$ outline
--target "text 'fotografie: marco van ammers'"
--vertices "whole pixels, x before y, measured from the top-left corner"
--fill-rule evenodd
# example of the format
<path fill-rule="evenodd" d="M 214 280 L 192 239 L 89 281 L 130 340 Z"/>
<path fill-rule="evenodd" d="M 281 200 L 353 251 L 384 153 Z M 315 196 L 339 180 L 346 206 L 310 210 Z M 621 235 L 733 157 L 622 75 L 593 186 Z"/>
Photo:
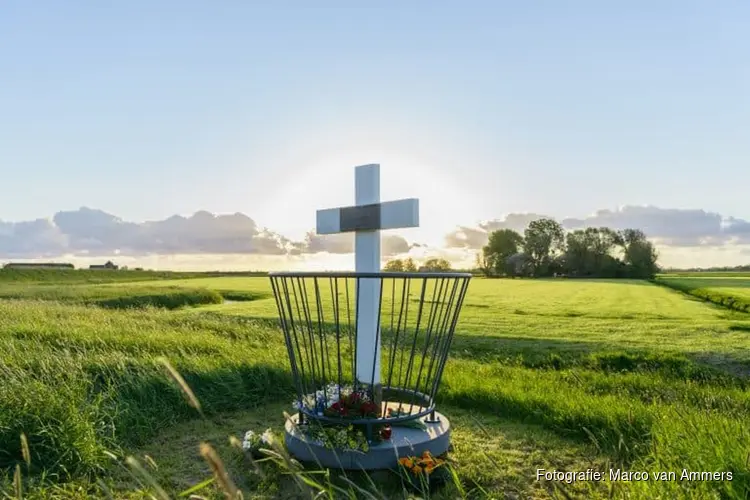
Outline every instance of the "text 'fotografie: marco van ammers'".
<path fill-rule="evenodd" d="M 652 472 L 642 471 L 630 471 L 619 469 L 609 469 L 608 473 L 592 469 L 584 471 L 564 471 L 537 469 L 536 474 L 536 480 L 558 481 L 568 483 L 579 481 L 675 481 L 732 481 L 732 471 L 709 472 L 705 471 L 690 471 L 686 469 L 679 471 L 656 471 Z"/>

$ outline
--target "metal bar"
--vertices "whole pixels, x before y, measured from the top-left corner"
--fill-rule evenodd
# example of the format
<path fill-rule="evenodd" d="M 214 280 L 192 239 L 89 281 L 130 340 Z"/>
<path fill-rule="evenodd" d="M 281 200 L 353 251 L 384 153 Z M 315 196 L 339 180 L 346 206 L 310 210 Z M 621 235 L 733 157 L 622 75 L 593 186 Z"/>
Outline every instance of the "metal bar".
<path fill-rule="evenodd" d="M 444 344 L 444 337 L 447 337 L 448 322 L 451 315 L 451 307 L 454 302 L 458 288 L 459 280 L 454 280 L 451 289 L 451 293 L 450 297 L 447 301 L 443 300 L 442 304 L 447 305 L 439 331 L 439 335 L 433 342 L 434 346 L 434 350 L 430 366 L 428 370 L 428 377 L 425 384 L 425 389 L 429 386 L 430 379 L 432 382 L 432 387 L 430 391 L 430 397 L 434 400 L 437 388 L 435 374 L 432 369 L 440 366 L 439 361 L 443 355 L 447 355 L 447 348 Z M 436 358 L 438 361 L 437 365 L 434 365 Z M 447 287 L 446 288 L 447 295 Z"/>
<path fill-rule="evenodd" d="M 454 272 L 401 272 L 397 271 L 375 272 L 333 271 L 335 272 L 269 272 L 268 276 L 308 277 L 329 277 L 352 278 L 470 278 L 472 273 Z"/>
<path fill-rule="evenodd" d="M 353 350 L 354 352 L 354 364 L 353 369 L 354 377 L 353 386 L 355 391 L 358 389 L 359 383 L 357 376 L 357 357 L 358 335 L 359 328 L 358 328 L 360 304 L 360 279 L 359 277 L 356 278 L 355 297 L 355 317 L 354 340 Z"/>
<path fill-rule="evenodd" d="M 405 302 L 404 321 L 404 335 L 405 337 L 408 327 L 408 320 L 409 304 L 412 278 L 409 277 L 404 280 L 405 282 L 406 297 L 404 299 L 402 294 L 402 307 Z M 405 349 L 400 349 L 399 375 L 398 380 L 399 385 L 403 385 L 402 382 L 403 367 L 405 354 Z M 402 408 L 401 402 L 399 402 L 398 410 L 396 411 L 401 412 Z"/>
<path fill-rule="evenodd" d="M 444 350 L 441 362 L 436 379 L 436 384 L 439 384 L 443 374 L 447 361 L 449 349 L 455 332 L 455 328 L 461 311 L 461 307 L 466 294 L 466 291 L 468 287 L 469 278 L 463 280 L 457 303 L 455 307 L 454 313 L 450 328 L 448 332 L 448 338 L 446 341 L 446 346 Z"/>
<path fill-rule="evenodd" d="M 438 319 L 435 313 L 440 310 L 438 304 L 442 304 L 441 296 L 445 282 L 445 278 L 440 278 L 440 285 L 435 284 L 433 291 L 433 296 L 425 339 L 424 344 L 424 348 L 422 352 L 419 371 L 415 384 L 414 392 L 419 392 L 420 384 L 425 362 L 430 345 L 435 324 Z M 439 300 L 435 300 L 437 296 Z"/>
<path fill-rule="evenodd" d="M 302 382 L 303 394 L 300 395 L 300 399 L 307 390 L 304 358 L 302 355 L 302 351 L 299 344 L 299 336 L 295 324 L 291 301 L 288 286 L 289 278 L 281 278 L 288 311 L 289 312 L 290 324 L 294 337 L 296 347 L 299 354 L 300 369 Z M 294 294 L 295 302 L 297 302 L 296 297 L 296 290 Z M 303 344 L 305 339 L 304 334 L 303 333 Z M 293 288 L 294 282 L 291 281 Z"/>
<path fill-rule="evenodd" d="M 407 369 L 406 380 L 403 387 L 409 387 L 411 376 L 411 372 L 413 367 L 414 357 L 422 316 L 426 287 L 426 280 L 422 278 L 422 288 L 421 292 L 416 326 L 408 365 Z M 410 405 L 410 413 L 413 408 L 413 401 Z"/>
<path fill-rule="evenodd" d="M 324 327 L 323 310 L 318 277 L 314 277 L 313 279 L 315 298 L 315 302 L 317 310 L 318 329 L 321 357 L 321 364 L 323 381 L 322 388 L 325 400 L 328 401 L 327 387 L 330 376 L 330 367 L 328 368 L 329 372 L 327 377 L 326 372 L 326 366 L 329 360 L 329 353 L 326 333 Z"/>
<path fill-rule="evenodd" d="M 300 288 L 302 307 L 309 337 L 309 352 L 313 360 L 314 370 L 312 371 L 313 375 L 317 374 L 320 376 L 320 380 L 314 379 L 313 384 L 314 390 L 318 390 L 318 388 L 324 381 L 324 375 L 317 356 L 316 345 L 313 325 L 309 307 L 309 300 L 305 278 L 298 278 L 298 282 L 300 283 Z"/>
<path fill-rule="evenodd" d="M 336 325 L 337 361 L 338 382 L 339 392 L 342 385 L 342 370 L 341 347 L 340 316 L 339 299 L 338 282 L 338 278 L 330 278 L 329 286 L 331 287 L 332 303 L 335 325 Z"/>
<path fill-rule="evenodd" d="M 380 354 L 380 331 L 381 323 L 382 301 L 383 292 L 382 281 L 379 284 L 379 293 L 375 337 L 375 347 L 373 355 L 372 375 L 371 377 L 370 386 L 373 393 L 373 402 L 379 405 L 382 403 L 377 393 L 379 391 L 382 395 L 382 387 L 378 388 L 375 387 L 375 379 L 376 369 L 379 368 L 378 358 Z"/>
<path fill-rule="evenodd" d="M 297 391 L 300 402 L 301 403 L 302 388 L 299 373 L 296 364 L 296 357 L 294 354 L 289 327 L 286 322 L 286 318 L 281 300 L 281 295 L 278 290 L 276 281 L 283 278 L 272 278 L 270 279 L 279 317 L 280 323 L 284 336 L 290 363 L 290 368 L 292 372 L 292 376 L 297 387 Z"/>
<path fill-rule="evenodd" d="M 352 380 L 356 380 L 356 367 L 355 363 L 356 355 L 354 347 L 356 345 L 355 340 L 353 336 L 352 324 L 351 319 L 351 306 L 349 288 L 350 279 L 344 277 L 346 285 L 345 292 L 346 290 L 347 318 L 347 323 L 349 338 L 349 344 L 351 357 L 352 375 Z"/>

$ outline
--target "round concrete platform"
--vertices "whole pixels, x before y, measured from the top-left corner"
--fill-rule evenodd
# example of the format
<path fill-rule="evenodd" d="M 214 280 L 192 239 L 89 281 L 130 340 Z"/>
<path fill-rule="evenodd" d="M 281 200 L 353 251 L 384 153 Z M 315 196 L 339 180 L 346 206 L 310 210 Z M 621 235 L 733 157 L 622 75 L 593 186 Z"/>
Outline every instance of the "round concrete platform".
<path fill-rule="evenodd" d="M 369 470 L 397 468 L 399 458 L 409 456 L 420 456 L 424 451 L 428 451 L 434 456 L 438 456 L 448 451 L 450 443 L 450 421 L 443 415 L 435 411 L 438 422 L 426 422 L 424 416 L 421 420 L 425 423 L 426 430 L 393 426 L 390 439 L 371 446 L 368 452 L 336 450 L 326 448 L 316 441 L 311 441 L 297 426 L 298 416 L 294 415 L 285 425 L 285 440 L 289 453 L 299 461 L 316 464 L 323 467 L 363 470 Z"/>

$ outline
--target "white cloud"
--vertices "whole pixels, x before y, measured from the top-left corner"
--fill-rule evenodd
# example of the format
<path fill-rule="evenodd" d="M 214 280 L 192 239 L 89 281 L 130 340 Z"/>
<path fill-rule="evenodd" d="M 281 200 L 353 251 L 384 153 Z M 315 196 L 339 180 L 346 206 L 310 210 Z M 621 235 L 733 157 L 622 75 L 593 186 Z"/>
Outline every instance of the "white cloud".
<path fill-rule="evenodd" d="M 309 232 L 306 237 L 304 250 L 310 253 L 326 252 L 336 254 L 345 254 L 354 252 L 354 242 L 355 238 L 353 233 L 346 233 L 326 235 L 318 235 L 313 232 Z M 386 257 L 392 256 L 408 252 L 411 247 L 407 241 L 401 236 L 387 233 L 381 233 L 381 254 Z"/>
<path fill-rule="evenodd" d="M 51 218 L 20 222 L 0 222 L 0 258 L 18 260 L 62 258 L 85 265 L 116 257 L 119 264 L 152 268 L 197 269 L 343 269 L 353 267 L 354 235 L 350 233 L 335 235 L 317 235 L 311 230 L 302 241 L 293 241 L 269 229 L 259 227 L 253 219 L 243 214 L 217 215 L 202 211 L 188 217 L 176 215 L 161 221 L 131 222 L 99 210 L 82 208 L 78 210 L 59 212 Z M 618 210 L 602 210 L 582 219 L 562 219 L 561 224 L 568 230 L 589 226 L 608 226 L 616 229 L 639 228 L 654 240 L 660 252 L 660 263 L 669 266 L 691 266 L 732 265 L 744 262 L 750 252 L 750 222 L 701 210 L 666 209 L 655 207 L 626 206 Z M 409 242 L 404 237 L 388 232 L 382 233 L 381 248 L 384 259 L 411 256 L 417 260 L 435 256 L 446 258 L 461 267 L 473 265 L 475 252 L 484 245 L 490 232 L 504 227 L 522 232 L 531 220 L 545 217 L 540 214 L 516 214 L 471 226 L 460 226 L 446 235 L 444 247 L 440 248 Z"/>
<path fill-rule="evenodd" d="M 629 228 L 641 229 L 650 238 L 662 246 L 677 247 L 706 247 L 732 243 L 739 244 L 750 243 L 750 223 L 741 219 L 725 218 L 716 213 L 707 212 L 703 210 L 667 209 L 651 206 L 626 206 L 616 210 L 601 210 L 590 216 L 582 219 L 570 218 L 558 220 L 565 229 L 570 230 L 588 227 L 599 227 L 604 226 L 619 230 Z M 497 229 L 508 228 L 522 232 L 531 220 L 549 216 L 534 214 L 510 214 L 504 219 L 498 219 L 482 223 L 475 227 L 460 227 L 446 235 L 446 245 L 455 248 L 479 249 L 486 244 L 489 233 Z"/>

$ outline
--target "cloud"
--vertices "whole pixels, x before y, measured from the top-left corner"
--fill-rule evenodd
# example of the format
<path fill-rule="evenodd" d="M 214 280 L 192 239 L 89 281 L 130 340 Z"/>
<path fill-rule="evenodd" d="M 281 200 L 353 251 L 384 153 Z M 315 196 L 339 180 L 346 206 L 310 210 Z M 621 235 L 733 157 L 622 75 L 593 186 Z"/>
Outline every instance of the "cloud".
<path fill-rule="evenodd" d="M 14 223 L 0 222 L 0 256 L 16 258 L 32 258 L 66 254 L 79 255 L 98 255 L 115 254 L 138 255 L 163 254 L 248 254 L 281 255 L 298 252 L 301 248 L 279 234 L 258 227 L 252 219 L 243 214 L 215 215 L 201 210 L 188 218 L 176 215 L 164 220 L 140 223 L 128 222 L 105 212 L 84 207 L 79 210 L 58 212 L 52 219 L 40 219 L 35 221 Z"/>
<path fill-rule="evenodd" d="M 68 238 L 52 221 L 45 219 L 36 219 L 38 220 L 15 223 L 5 223 L 0 221 L 0 254 L 24 256 L 37 254 L 41 256 L 58 255 L 68 247 Z"/>
<path fill-rule="evenodd" d="M 282 265 L 308 267 L 350 265 L 354 244 L 354 234 L 318 235 L 311 230 L 302 241 L 293 241 L 270 229 L 260 227 L 252 218 L 240 213 L 219 216 L 202 210 L 188 217 L 176 215 L 163 220 L 143 222 L 130 222 L 100 210 L 82 208 L 78 210 L 57 212 L 52 218 L 18 222 L 0 222 L 0 258 L 17 260 L 66 258 L 95 262 L 117 255 L 118 263 L 132 259 L 150 267 L 152 261 L 165 268 L 176 265 L 175 256 L 180 256 L 185 265 L 211 266 L 213 262 L 228 266 L 235 261 L 239 267 L 257 263 L 261 267 Z M 701 210 L 667 209 L 650 206 L 626 206 L 617 210 L 600 210 L 588 217 L 560 219 L 565 229 L 606 226 L 617 229 L 636 228 L 643 230 L 659 247 L 661 263 L 665 265 L 692 266 L 728 265 L 743 262 L 750 253 L 745 245 L 750 244 L 750 221 Z M 442 248 L 410 242 L 397 234 L 385 233 L 381 234 L 381 249 L 384 259 L 407 255 L 418 259 L 429 256 L 443 256 L 458 265 L 471 265 L 475 252 L 485 244 L 489 233 L 497 229 L 508 228 L 522 232 L 531 221 L 546 216 L 532 213 L 513 213 L 501 219 L 489 220 L 473 226 L 462 226 L 447 234 Z"/>
<path fill-rule="evenodd" d="M 528 214 L 509 214 L 504 220 L 496 219 L 480 223 L 477 227 L 460 226 L 455 230 L 446 235 L 445 240 L 447 248 L 455 248 L 478 249 L 484 246 L 487 242 L 488 234 L 499 229 L 511 229 L 516 231 L 522 233 L 531 221 L 542 218 L 547 218 L 543 215 L 530 213 Z"/>
<path fill-rule="evenodd" d="M 715 246 L 730 243 L 739 244 L 750 243 L 750 222 L 732 217 L 726 218 L 719 214 L 697 209 L 667 209 L 651 206 L 626 206 L 616 210 L 600 210 L 588 217 L 582 219 L 570 218 L 558 220 L 566 230 L 605 226 L 618 230 L 630 228 L 639 229 L 660 245 L 679 247 L 698 247 Z M 522 232 L 531 220 L 549 216 L 535 214 L 510 214 L 503 220 L 498 219 L 481 223 L 476 227 L 459 227 L 445 236 L 446 246 L 454 248 L 478 249 L 486 244 L 489 233 L 497 229 L 508 228 Z"/>
<path fill-rule="evenodd" d="M 325 252 L 335 254 L 345 254 L 354 252 L 354 245 L 355 237 L 353 233 L 347 233 L 324 235 L 318 235 L 310 231 L 307 235 L 303 251 L 313 253 Z M 401 236 L 381 233 L 381 254 L 386 257 L 402 254 L 408 252 L 412 246 Z"/>
<path fill-rule="evenodd" d="M 13 223 L 0 221 L 0 258 L 39 258 L 66 255 L 128 255 L 132 256 L 189 254 L 236 255 L 286 255 L 293 256 L 318 253 L 345 254 L 353 252 L 354 235 L 350 233 L 320 236 L 311 231 L 303 242 L 293 241 L 266 228 L 259 228 L 253 219 L 243 214 L 217 215 L 202 210 L 188 217 L 176 215 L 163 220 L 138 223 L 125 221 L 118 217 L 100 210 L 83 207 L 78 210 L 59 212 L 49 219 Z M 386 257 L 408 252 L 411 246 L 402 236 L 382 234 L 381 253 Z"/>

